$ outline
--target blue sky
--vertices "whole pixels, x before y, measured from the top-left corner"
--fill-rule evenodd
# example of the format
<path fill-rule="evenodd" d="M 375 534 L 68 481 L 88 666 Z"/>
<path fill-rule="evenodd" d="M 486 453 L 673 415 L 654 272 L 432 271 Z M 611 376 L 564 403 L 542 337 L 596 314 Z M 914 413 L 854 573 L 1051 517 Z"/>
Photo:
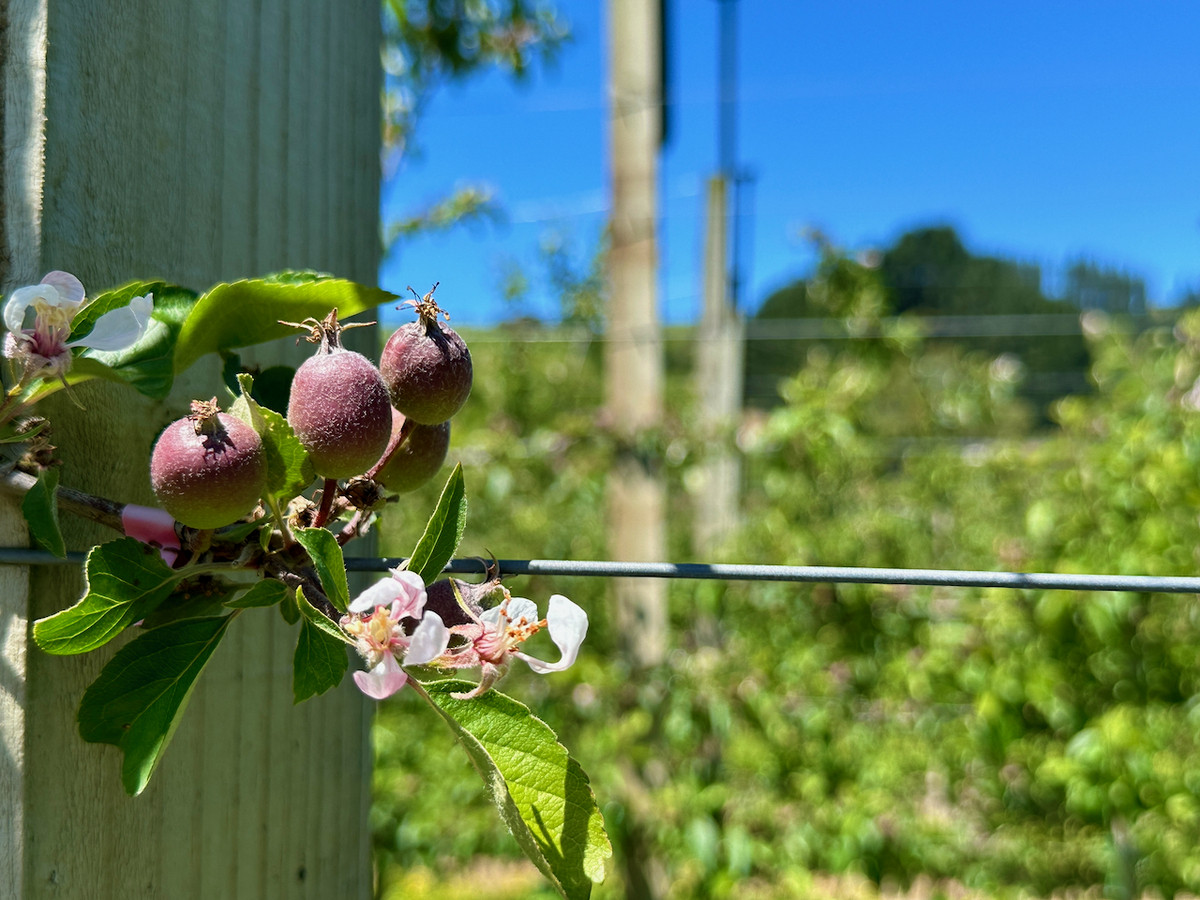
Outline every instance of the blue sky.
<path fill-rule="evenodd" d="M 1086 256 L 1145 277 L 1151 302 L 1167 305 L 1188 287 L 1200 287 L 1200 4 L 1188 2 L 892 2 L 818 3 L 807 0 L 739 0 L 738 161 L 754 174 L 753 215 L 745 222 L 745 305 L 752 310 L 774 289 L 806 273 L 813 258 L 803 230 L 815 225 L 848 250 L 885 245 L 909 228 L 936 223 L 954 224 L 971 250 L 1041 263 L 1052 291 L 1055 274 L 1070 259 Z M 521 86 L 495 74 L 438 91 L 419 127 L 420 153 L 401 161 L 383 187 L 384 220 L 413 211 L 464 183 L 487 184 L 508 213 L 504 224 L 468 227 L 407 242 L 381 266 L 380 285 L 397 292 L 442 281 L 438 296 L 459 324 L 489 324 L 516 313 L 555 314 L 556 306 L 538 277 L 538 243 L 560 235 L 584 262 L 603 232 L 607 205 L 606 15 L 603 0 L 557 0 L 575 35 L 555 64 Z M 666 321 L 689 322 L 699 309 L 704 184 L 717 165 L 717 0 L 670 0 L 671 134 L 660 161 L 660 304 Z M 526 305 L 514 310 L 501 297 L 502 272 L 515 262 L 530 272 L 533 289 Z"/>

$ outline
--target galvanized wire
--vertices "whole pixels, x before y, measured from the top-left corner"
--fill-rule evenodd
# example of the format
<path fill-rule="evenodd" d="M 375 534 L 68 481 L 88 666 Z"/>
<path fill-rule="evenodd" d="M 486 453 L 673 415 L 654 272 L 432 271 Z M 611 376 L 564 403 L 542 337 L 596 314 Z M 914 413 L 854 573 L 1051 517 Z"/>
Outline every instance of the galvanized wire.
<path fill-rule="evenodd" d="M 1200 593 L 1200 577 L 1128 575 L 998 572 L 992 571 L 895 568 L 640 562 L 588 560 L 523 560 L 505 559 L 496 561 L 500 574 L 507 576 L 532 575 L 591 577 L 649 578 L 766 582 L 831 583 L 996 588 L 1010 589 L 1172 593 L 1187 594 Z M 64 560 L 43 551 L 0 547 L 0 565 L 80 565 L 85 555 L 71 552 Z M 403 564 L 405 558 L 373 558 L 351 557 L 345 560 L 347 571 L 383 572 Z M 483 574 L 491 561 L 478 558 L 453 559 L 443 571 L 450 574 Z"/>
<path fill-rule="evenodd" d="M 535 575 L 650 578 L 813 583 L 844 583 L 968 587 L 993 587 L 1014 589 L 1180 593 L 1200 593 L 1199 577 L 1005 572 L 925 569 L 818 566 L 797 566 L 599 561 L 533 560 L 497 560 L 501 575 Z M 402 564 L 403 558 L 387 559 L 348 559 L 346 568 L 364 571 L 381 571 Z M 482 573 L 488 562 L 480 559 L 455 559 L 444 570 L 452 574 Z"/>

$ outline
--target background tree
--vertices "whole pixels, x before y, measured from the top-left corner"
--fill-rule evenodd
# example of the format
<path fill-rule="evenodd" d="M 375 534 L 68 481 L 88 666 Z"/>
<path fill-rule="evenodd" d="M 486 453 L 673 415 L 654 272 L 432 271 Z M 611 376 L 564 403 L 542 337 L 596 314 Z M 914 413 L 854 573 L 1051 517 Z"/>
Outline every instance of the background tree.
<path fill-rule="evenodd" d="M 1040 267 L 1008 259 L 971 254 L 951 226 L 921 228 L 902 235 L 879 256 L 878 270 L 884 308 L 891 314 L 938 318 L 936 333 L 930 336 L 991 357 L 1005 355 L 1025 370 L 1021 394 L 1033 401 L 1046 421 L 1050 404 L 1060 396 L 1087 390 L 1088 351 L 1076 319 L 1080 306 L 1044 295 Z M 779 401 L 773 390 L 779 379 L 794 372 L 808 344 L 823 337 L 846 336 L 846 329 L 829 322 L 823 327 L 790 330 L 805 340 L 761 340 L 747 357 L 747 403 L 768 408 Z M 768 333 L 788 334 L 789 329 L 778 321 L 831 315 L 814 303 L 804 280 L 788 286 L 769 297 L 754 319 L 771 323 Z M 1136 297 L 1137 282 L 1109 271 L 1077 264 L 1079 284 L 1105 297 Z M 957 318 L 991 316 L 994 320 Z"/>
<path fill-rule="evenodd" d="M 524 0 L 383 0 L 385 89 L 384 98 L 384 139 L 388 170 L 394 172 L 402 158 L 420 151 L 415 138 L 421 114 L 438 87 L 462 81 L 494 67 L 524 81 L 539 62 L 553 61 L 569 34 L 569 27 L 554 4 Z M 465 184 L 448 196 L 384 225 L 385 250 L 390 251 L 398 240 L 424 230 L 448 228 L 462 221 L 499 216 L 491 191 L 482 185 Z"/>

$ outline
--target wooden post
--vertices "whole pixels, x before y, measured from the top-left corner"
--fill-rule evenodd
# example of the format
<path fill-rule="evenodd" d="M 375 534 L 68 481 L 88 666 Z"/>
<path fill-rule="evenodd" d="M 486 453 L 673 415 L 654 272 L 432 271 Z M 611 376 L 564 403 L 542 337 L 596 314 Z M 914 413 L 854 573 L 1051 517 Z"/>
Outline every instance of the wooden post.
<path fill-rule="evenodd" d="M 609 266 L 610 290 L 608 333 L 605 345 L 606 408 L 620 449 L 608 481 L 609 549 L 614 559 L 636 561 L 660 560 L 665 556 L 664 489 L 655 460 L 636 450 L 639 436 L 661 425 L 663 405 L 663 353 L 657 304 L 657 161 L 661 129 L 660 32 L 659 4 L 640 0 L 611 0 L 609 26 L 612 221 Z M 658 664 L 665 655 L 666 609 L 665 583 L 654 579 L 615 579 L 617 624 L 632 662 L 639 667 Z"/>
<path fill-rule="evenodd" d="M 157 277 L 195 287 L 286 268 L 315 268 L 373 283 L 377 262 L 380 12 L 377 0 L 1 0 L 4 108 L 2 281 L 5 292 L 58 267 L 76 273 L 91 292 L 137 277 Z M 0 871 L 0 898 L 366 898 L 371 888 L 368 835 L 370 707 L 351 685 L 299 706 L 292 704 L 291 657 L 297 632 L 272 610 L 241 616 L 209 665 L 158 772 L 143 796 L 129 799 L 120 789 L 120 751 L 82 742 L 75 727 L 75 707 L 111 651 L 74 658 L 47 657 L 28 638 L 29 622 L 70 604 L 81 594 L 81 572 L 73 567 L 0 568 Z M 219 393 L 218 363 L 212 356 L 163 404 L 93 381 L 75 393 L 86 413 L 59 396 L 48 405 L 66 483 L 122 501 L 151 503 L 146 462 L 157 430 L 184 410 L 189 399 Z M 114 536 L 78 522 L 66 522 L 68 545 L 77 550 Z M 19 513 L 8 503 L 0 509 L 0 542 L 24 544 Z M 252 355 L 259 361 L 307 352 L 286 347 Z"/>
<path fill-rule="evenodd" d="M 717 550 L 737 525 L 740 481 L 739 459 L 732 443 L 740 412 L 742 399 L 743 325 L 730 300 L 728 237 L 728 182 L 722 175 L 709 180 L 704 265 L 704 309 L 698 332 L 695 376 L 699 438 L 703 443 L 695 495 L 693 526 L 693 549 L 699 556 L 706 557 Z"/>

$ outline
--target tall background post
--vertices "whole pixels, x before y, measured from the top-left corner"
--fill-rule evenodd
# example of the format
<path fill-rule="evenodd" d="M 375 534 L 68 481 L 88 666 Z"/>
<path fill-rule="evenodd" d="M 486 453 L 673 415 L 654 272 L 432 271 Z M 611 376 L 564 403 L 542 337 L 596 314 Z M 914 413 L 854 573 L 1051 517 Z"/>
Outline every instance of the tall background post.
<path fill-rule="evenodd" d="M 6 0 L 2 6 L 3 152 L 2 286 L 6 292 L 57 267 L 74 272 L 92 292 L 135 278 L 160 278 L 195 288 L 286 268 L 314 268 L 373 283 L 379 254 L 380 9 L 377 0 Z M 140 798 L 121 792 L 117 749 L 81 743 L 75 724 L 77 702 L 112 650 L 75 658 L 48 657 L 31 644 L 29 622 L 71 604 L 82 590 L 81 572 L 73 567 L 0 568 L 0 829 L 0 896 L 7 898 L 366 898 L 371 886 L 368 839 L 370 707 L 350 685 L 297 707 L 292 704 L 291 659 L 296 633 L 272 610 L 241 616 L 209 665 L 158 773 Z M 75 391 L 86 412 L 59 398 L 47 405 L 67 484 L 126 502 L 151 503 L 146 462 L 157 430 L 186 410 L 187 400 L 220 394 L 219 363 L 211 357 L 162 404 L 95 381 Z M 112 537 L 86 524 L 66 522 L 68 545 L 75 550 Z M 24 544 L 19 514 L 7 503 L 0 510 L 0 541 Z M 245 357 L 252 364 L 305 355 L 290 343 Z"/>
<path fill-rule="evenodd" d="M 611 185 L 610 288 L 608 331 L 605 347 L 606 410 L 619 448 L 608 482 L 609 550 L 614 559 L 638 562 L 665 558 L 664 487 L 654 450 L 655 429 L 661 426 L 663 410 L 663 353 L 657 289 L 657 183 L 662 107 L 660 4 L 641 0 L 609 0 Z M 616 579 L 614 585 L 618 628 L 634 666 L 650 666 L 662 661 L 665 653 L 666 617 L 666 584 L 653 579 Z"/>

